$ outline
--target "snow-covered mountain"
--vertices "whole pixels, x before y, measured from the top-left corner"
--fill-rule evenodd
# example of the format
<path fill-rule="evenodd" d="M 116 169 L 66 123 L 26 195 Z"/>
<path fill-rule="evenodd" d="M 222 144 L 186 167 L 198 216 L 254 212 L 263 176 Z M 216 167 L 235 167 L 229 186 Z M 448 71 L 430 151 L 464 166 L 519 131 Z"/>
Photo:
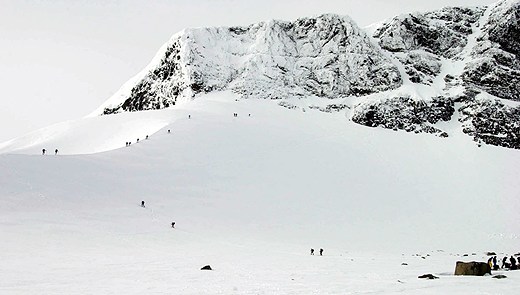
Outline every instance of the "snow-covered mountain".
<path fill-rule="evenodd" d="M 356 24 L 350 18 L 329 14 L 313 18 L 303 18 L 294 22 L 270 21 L 243 27 L 187 29 L 175 35 L 160 51 L 154 60 L 143 73 L 113 96 L 101 109 L 103 114 L 107 114 L 124 111 L 135 111 L 167 107 L 175 104 L 179 99 L 193 96 L 197 93 L 228 89 L 246 98 L 258 98 L 281 99 L 291 97 L 317 96 L 330 98 L 339 96 L 362 95 L 397 88 L 402 82 L 397 68 Z"/>
<path fill-rule="evenodd" d="M 507 278 L 453 276 L 456 261 L 486 261 L 494 251 L 500 263 L 504 256 L 519 258 L 520 220 L 520 150 L 475 144 L 474 140 L 518 149 L 518 100 L 501 95 L 516 87 L 497 79 L 497 87 L 486 88 L 495 74 L 505 73 L 514 79 L 514 64 L 490 71 L 476 80 L 465 75 L 489 61 L 510 65 L 499 57 L 512 51 L 489 38 L 494 31 L 516 28 L 512 17 L 518 13 L 517 2 L 503 1 L 487 8 L 449 8 L 427 14 L 407 14 L 366 29 L 359 29 L 349 18 L 329 15 L 289 22 L 274 21 L 242 28 L 188 29 L 174 36 L 147 67 L 89 117 L 57 124 L 0 144 L 0 294 L 461 294 L 515 294 L 520 287 L 520 272 L 503 269 L 492 272 Z M 418 276 L 431 272 L 438 280 L 421 280 Z M 199 270 L 209 263 L 214 271 Z M 478 51 L 486 44 L 494 49 Z"/>
<path fill-rule="evenodd" d="M 97 115 L 167 108 L 194 98 L 197 94 L 230 89 L 244 99 L 281 99 L 280 105 L 297 109 L 317 109 L 314 98 L 320 98 L 334 110 L 342 112 L 354 122 L 368 126 L 436 134 L 445 137 L 450 135 L 436 123 L 458 119 L 463 130 L 477 142 L 520 149 L 520 119 L 519 114 L 520 88 L 519 23 L 520 5 L 518 1 L 502 0 L 491 6 L 466 8 L 453 7 L 425 13 L 404 14 L 362 30 L 348 17 L 329 14 L 292 21 L 270 21 L 243 27 L 231 27 L 186 29 L 174 35 L 160 50 L 151 63 L 91 115 Z M 292 107 L 291 99 L 301 99 L 309 102 Z"/>

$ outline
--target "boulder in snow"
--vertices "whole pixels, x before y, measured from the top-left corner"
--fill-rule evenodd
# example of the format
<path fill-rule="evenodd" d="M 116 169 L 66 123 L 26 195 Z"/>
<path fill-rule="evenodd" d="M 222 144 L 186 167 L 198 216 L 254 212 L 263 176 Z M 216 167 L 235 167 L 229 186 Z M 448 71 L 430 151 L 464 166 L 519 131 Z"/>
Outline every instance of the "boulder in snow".
<path fill-rule="evenodd" d="M 457 261 L 454 275 L 465 275 L 482 276 L 486 274 L 491 274 L 491 268 L 488 263 L 482 262 L 467 262 Z"/>

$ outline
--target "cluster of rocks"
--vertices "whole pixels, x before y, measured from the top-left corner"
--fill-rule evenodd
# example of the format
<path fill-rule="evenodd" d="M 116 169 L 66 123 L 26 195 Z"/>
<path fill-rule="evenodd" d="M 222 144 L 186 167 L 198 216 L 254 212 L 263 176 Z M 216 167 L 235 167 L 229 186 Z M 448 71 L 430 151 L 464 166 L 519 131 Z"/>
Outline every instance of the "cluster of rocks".
<path fill-rule="evenodd" d="M 352 121 L 365 126 L 374 127 L 381 127 L 396 130 L 404 130 L 408 132 L 412 132 L 419 133 L 423 132 L 435 134 L 442 137 L 448 137 L 447 133 L 431 125 L 441 121 L 449 121 L 454 113 L 454 102 L 448 98 L 442 97 L 435 97 L 430 101 L 416 100 L 408 96 L 400 96 L 381 101 L 377 101 L 359 104 L 355 107 L 352 116 Z"/>
<path fill-rule="evenodd" d="M 339 112 L 345 109 L 350 109 L 350 107 L 348 105 L 344 104 L 329 104 L 324 107 L 318 106 L 313 105 L 309 106 L 309 109 L 314 109 L 318 110 L 322 112 L 330 113 L 335 112 Z"/>
<path fill-rule="evenodd" d="M 459 110 L 461 115 L 459 121 L 463 123 L 463 132 L 473 137 L 478 144 L 484 143 L 509 148 L 520 149 L 520 106 L 514 107 L 505 104 L 497 100 L 474 100 L 465 102 Z"/>

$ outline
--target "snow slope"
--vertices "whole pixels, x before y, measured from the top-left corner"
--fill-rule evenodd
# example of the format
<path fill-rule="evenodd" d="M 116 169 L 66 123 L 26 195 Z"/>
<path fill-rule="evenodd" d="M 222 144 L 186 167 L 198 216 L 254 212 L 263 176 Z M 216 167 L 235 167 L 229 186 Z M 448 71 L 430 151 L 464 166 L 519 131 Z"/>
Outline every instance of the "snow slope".
<path fill-rule="evenodd" d="M 288 110 L 269 100 L 236 100 L 237 95 L 225 92 L 204 95 L 173 109 L 88 118 L 53 126 L 3 146 L 0 163 L 1 294 L 362 294 L 515 294 L 520 286 L 520 271 L 498 271 L 509 276 L 503 281 L 488 277 L 456 277 L 451 275 L 457 260 L 487 260 L 486 251 L 495 251 L 501 256 L 519 253 L 520 187 L 516 177 L 520 172 L 520 151 L 490 146 L 477 147 L 454 123 L 442 127 L 453 135 L 445 139 L 421 134 L 415 135 L 353 124 L 343 113 L 326 113 L 307 108 Z M 61 150 L 59 156 L 39 154 L 42 147 Z M 440 280 L 426 281 L 416 278 L 425 273 L 435 273 Z M 308 255 L 310 247 L 325 250 L 323 257 Z M 209 263 L 215 271 L 203 272 L 198 269 Z M 141 200 L 146 200 L 146 209 L 139 206 Z M 172 221 L 176 221 L 176 229 L 169 228 Z M 126 141 L 133 141 L 130 147 L 123 146 Z"/>

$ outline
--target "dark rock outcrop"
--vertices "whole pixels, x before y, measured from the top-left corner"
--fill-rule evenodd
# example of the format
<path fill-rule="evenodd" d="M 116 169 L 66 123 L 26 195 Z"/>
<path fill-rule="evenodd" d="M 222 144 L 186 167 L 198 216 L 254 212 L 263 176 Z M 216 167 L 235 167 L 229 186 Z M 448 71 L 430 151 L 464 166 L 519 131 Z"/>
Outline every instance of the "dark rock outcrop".
<path fill-rule="evenodd" d="M 469 85 L 476 87 L 496 96 L 506 99 L 520 101 L 520 1 L 499 1 L 493 9 L 484 27 L 481 35 L 477 39 L 477 43 L 472 52 L 473 61 L 467 65 L 462 76 L 463 80 Z"/>
<path fill-rule="evenodd" d="M 439 279 L 439 277 L 435 276 L 432 274 L 423 274 L 425 275 L 418 276 L 418 278 L 425 279 L 431 279 L 429 280 L 435 279 Z"/>
<path fill-rule="evenodd" d="M 457 275 L 463 275 L 482 276 L 486 274 L 490 274 L 491 276 L 491 268 L 488 263 L 482 262 L 465 262 L 457 261 L 455 270 L 454 274 Z"/>
<path fill-rule="evenodd" d="M 476 142 L 490 144 L 509 148 L 520 149 L 520 106 L 514 107 L 509 106 L 497 100 L 475 100 L 464 103 L 459 110 L 462 116 L 458 119 L 463 123 L 463 132 L 473 137 Z"/>
<path fill-rule="evenodd" d="M 446 133 L 432 125 L 440 121 L 449 121 L 454 113 L 454 103 L 449 99 L 442 97 L 437 97 L 428 102 L 420 100 L 415 100 L 410 97 L 394 97 L 387 100 L 360 104 L 356 106 L 353 113 L 352 120 L 356 123 L 371 127 L 382 127 L 387 129 L 400 130 L 418 133 L 423 132 L 437 134 L 443 137 L 447 137 Z"/>
<path fill-rule="evenodd" d="M 207 265 L 203 267 L 202 266 L 201 270 L 212 270 L 211 266 L 209 265 Z"/>

